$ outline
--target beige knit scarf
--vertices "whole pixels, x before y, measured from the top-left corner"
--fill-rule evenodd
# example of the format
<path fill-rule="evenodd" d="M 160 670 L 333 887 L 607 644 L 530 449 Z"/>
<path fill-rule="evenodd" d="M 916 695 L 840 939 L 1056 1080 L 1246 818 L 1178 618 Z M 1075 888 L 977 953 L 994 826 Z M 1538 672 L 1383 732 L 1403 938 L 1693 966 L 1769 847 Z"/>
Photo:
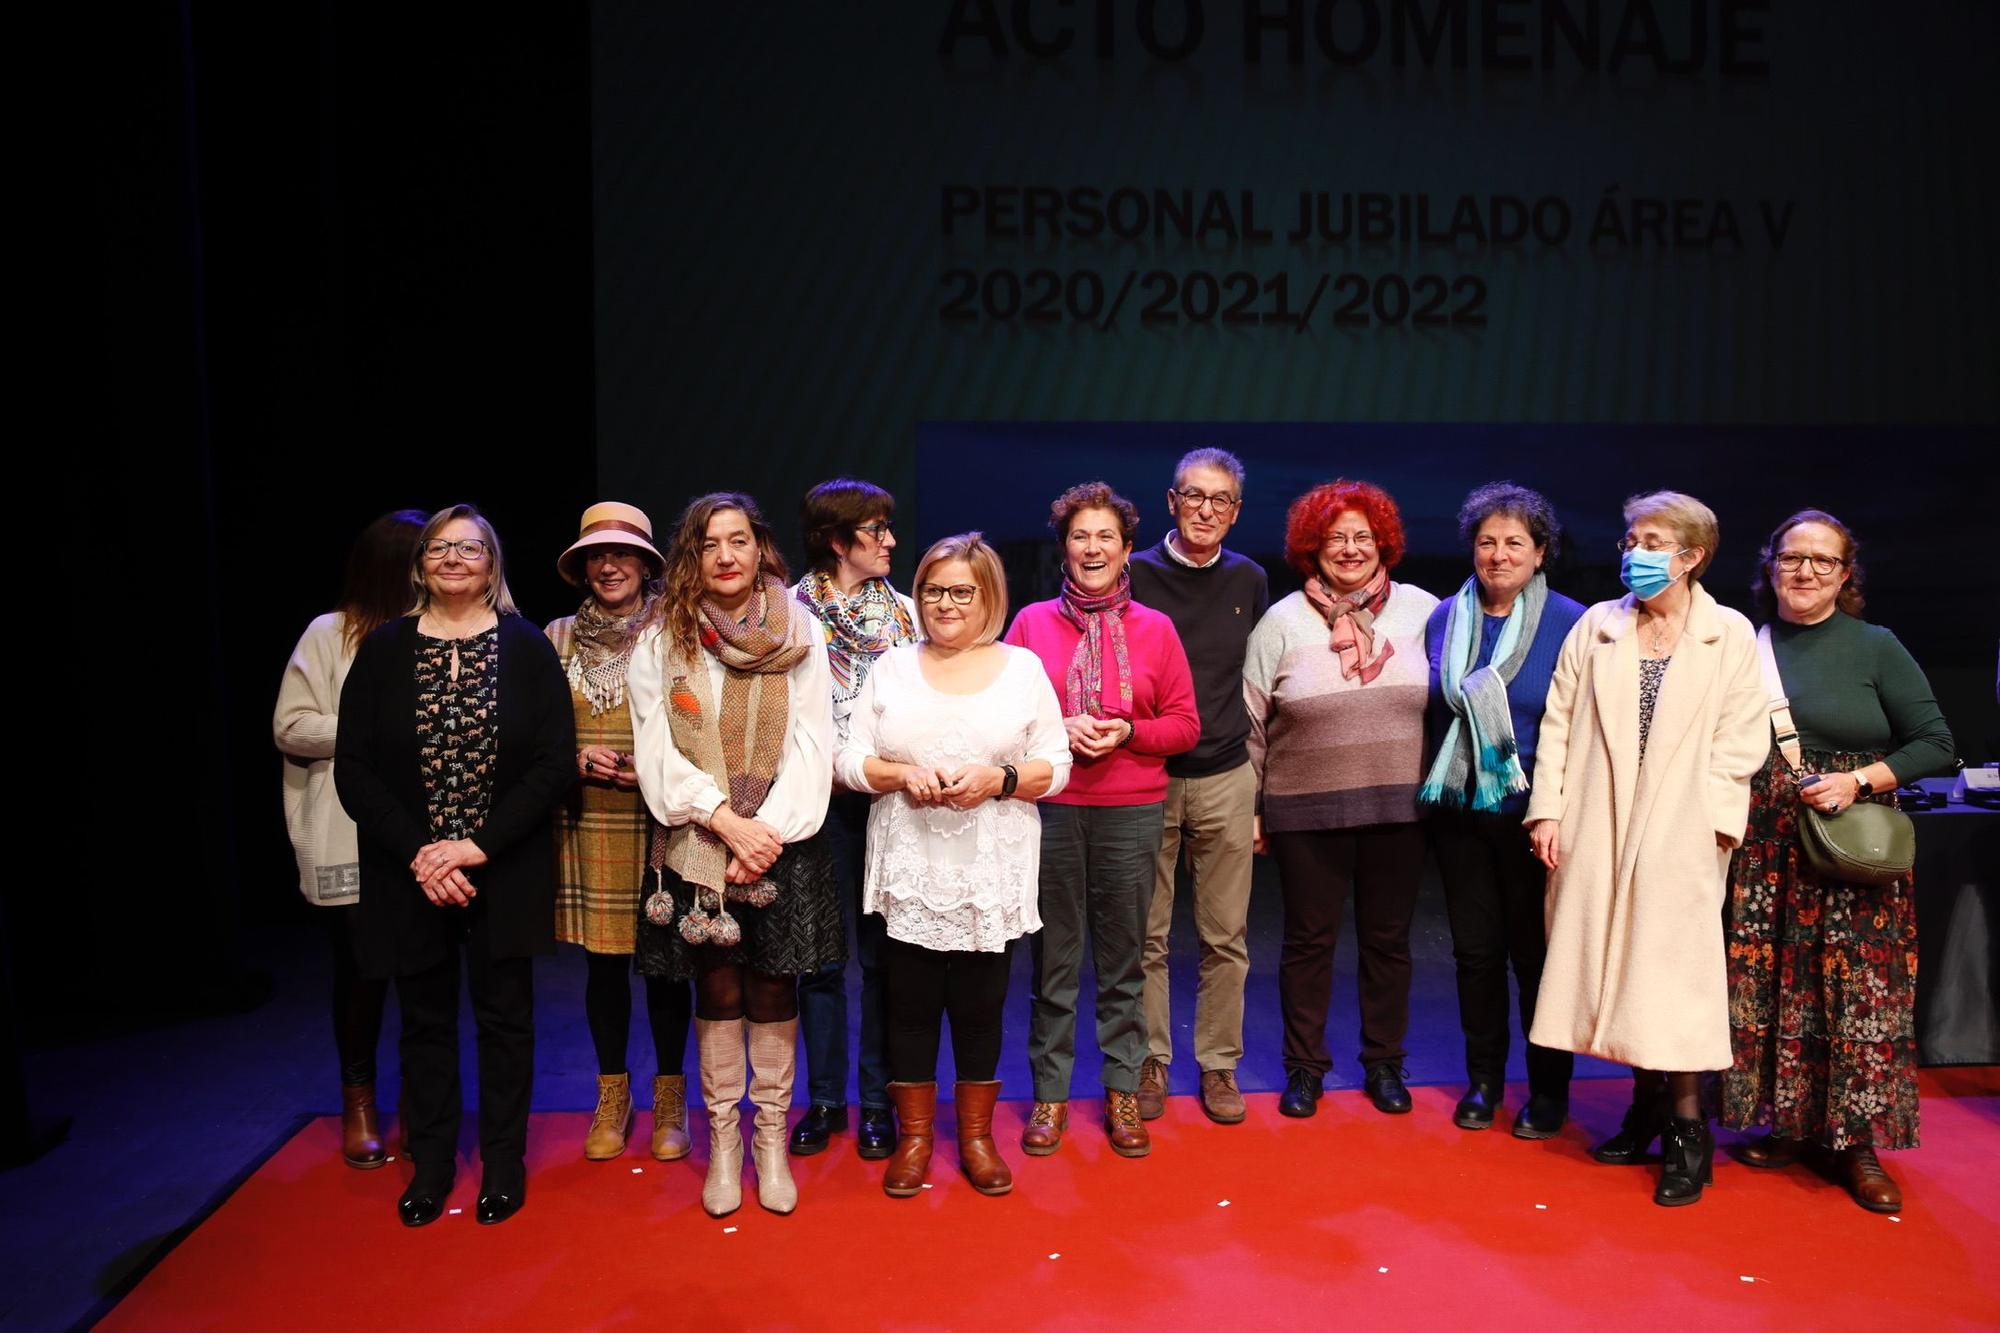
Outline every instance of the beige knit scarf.
<path fill-rule="evenodd" d="M 702 650 L 723 663 L 725 676 L 719 710 L 712 696 L 706 662 L 699 657 L 688 661 L 679 645 L 669 647 L 667 664 L 669 732 L 678 750 L 716 781 L 737 816 L 754 817 L 768 794 L 783 754 L 789 719 L 787 672 L 810 652 L 810 639 L 792 636 L 791 603 L 781 582 L 766 575 L 752 595 L 748 618 L 740 623 L 704 599 L 700 609 L 699 639 Z M 725 844 L 706 828 L 690 823 L 669 828 L 654 826 L 648 855 L 652 867 L 670 867 L 686 882 L 753 903 L 769 902 L 768 880 L 757 886 L 727 886 L 725 874 L 729 853 Z"/>

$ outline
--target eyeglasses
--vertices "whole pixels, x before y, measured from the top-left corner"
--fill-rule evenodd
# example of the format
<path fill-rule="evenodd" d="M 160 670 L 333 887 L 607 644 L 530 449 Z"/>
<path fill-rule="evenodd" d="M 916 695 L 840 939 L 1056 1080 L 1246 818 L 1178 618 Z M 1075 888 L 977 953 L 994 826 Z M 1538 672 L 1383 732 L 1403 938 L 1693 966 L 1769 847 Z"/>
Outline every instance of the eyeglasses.
<path fill-rule="evenodd" d="M 868 524 L 855 526 L 855 535 L 866 534 L 878 542 L 893 532 L 893 523 L 887 519 L 876 521 Z"/>
<path fill-rule="evenodd" d="M 463 539 L 455 541 L 440 539 L 430 539 L 423 544 L 423 554 L 426 559 L 437 561 L 445 559 L 448 553 L 454 549 L 463 561 L 475 563 L 485 559 L 488 548 L 487 542 L 477 539 Z"/>
<path fill-rule="evenodd" d="M 937 605 L 948 595 L 953 603 L 960 606 L 970 605 L 979 591 L 976 585 L 963 584 L 947 586 L 927 583 L 919 589 L 920 600 L 926 605 Z"/>
<path fill-rule="evenodd" d="M 1328 532 L 1323 539 L 1323 548 L 1336 548 L 1351 545 L 1358 549 L 1367 549 L 1376 546 L 1376 540 L 1372 533 L 1366 532 L 1349 533 Z"/>
<path fill-rule="evenodd" d="M 1615 549 L 1621 556 L 1639 548 L 1652 553 L 1668 553 L 1677 554 L 1686 549 L 1668 540 L 1649 538 L 1643 540 L 1627 537 L 1615 542 Z"/>
<path fill-rule="evenodd" d="M 1802 565 L 1809 563 L 1814 574 L 1828 577 L 1848 564 L 1846 560 L 1821 555 L 1786 552 L 1775 557 L 1774 564 L 1780 572 L 1791 574 L 1798 572 Z"/>
<path fill-rule="evenodd" d="M 1191 509 L 1198 510 L 1206 503 L 1217 517 L 1225 517 L 1232 512 L 1239 502 L 1235 497 L 1225 494 L 1208 494 L 1192 487 L 1171 492 L 1184 504 Z"/>

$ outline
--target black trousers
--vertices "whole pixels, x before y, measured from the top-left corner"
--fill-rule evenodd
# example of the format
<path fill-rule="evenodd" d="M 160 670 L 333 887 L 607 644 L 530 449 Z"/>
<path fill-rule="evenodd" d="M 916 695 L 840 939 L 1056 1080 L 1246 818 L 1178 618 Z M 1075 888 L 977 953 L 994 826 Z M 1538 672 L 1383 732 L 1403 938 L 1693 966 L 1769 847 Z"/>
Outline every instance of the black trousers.
<path fill-rule="evenodd" d="M 586 1017 L 601 1076 L 626 1073 L 632 1009 L 632 956 L 586 953 L 587 969 L 585 996 Z M 689 1024 L 693 1008 L 691 984 L 684 980 L 643 976 L 646 1009 L 655 1056 L 656 1073 L 675 1076 L 683 1072 Z"/>
<path fill-rule="evenodd" d="M 532 1088 L 534 1036 L 531 958 L 491 959 L 480 941 L 467 946 L 454 945 L 446 959 L 427 971 L 395 979 L 402 1021 L 401 1052 L 405 1103 L 410 1123 L 405 1134 L 409 1153 L 419 1172 L 445 1174 L 451 1171 L 463 1108 L 460 1076 L 458 1004 L 461 947 L 476 1024 L 479 1080 L 479 1136 L 482 1165 L 487 1169 L 518 1169 L 524 1157 Z"/>
<path fill-rule="evenodd" d="M 1303 1068 L 1323 1077 L 1332 1066 L 1324 1035 L 1332 989 L 1335 951 L 1347 900 L 1353 897 L 1356 926 L 1362 1064 L 1400 1063 L 1405 1054 L 1411 976 L 1410 929 L 1421 881 L 1424 842 L 1417 823 L 1270 834 L 1269 844 L 1278 868 L 1284 905 L 1284 926 L 1279 971 L 1280 1002 L 1284 1021 L 1283 1062 L 1288 1069 Z"/>
<path fill-rule="evenodd" d="M 888 997 L 887 1043 L 890 1072 L 896 1082 L 918 1083 L 935 1081 L 943 1018 L 949 1014 L 956 1075 L 960 1081 L 989 1081 L 994 1079 L 1001 1050 L 1004 1005 L 1009 983 L 1011 952 L 937 951 L 885 937 L 881 947 Z"/>
<path fill-rule="evenodd" d="M 1546 952 L 1545 869 L 1533 855 L 1526 831 L 1516 816 L 1474 811 L 1440 811 L 1428 820 L 1445 892 L 1455 958 L 1457 987 L 1469 1081 L 1498 1084 L 1504 1081 L 1510 1038 L 1509 962 L 1518 986 L 1521 1029 L 1525 1038 L 1532 1025 Z M 1525 1049 L 1530 1091 L 1566 1102 L 1574 1061 L 1572 1053 L 1529 1044 Z"/>
<path fill-rule="evenodd" d="M 361 1086 L 375 1083 L 377 1073 L 376 1050 L 380 1038 L 388 986 L 387 981 L 360 976 L 352 939 L 353 923 L 358 907 L 351 905 L 317 907 L 314 911 L 326 933 L 333 967 L 332 1014 L 336 1050 L 343 1086 Z"/>

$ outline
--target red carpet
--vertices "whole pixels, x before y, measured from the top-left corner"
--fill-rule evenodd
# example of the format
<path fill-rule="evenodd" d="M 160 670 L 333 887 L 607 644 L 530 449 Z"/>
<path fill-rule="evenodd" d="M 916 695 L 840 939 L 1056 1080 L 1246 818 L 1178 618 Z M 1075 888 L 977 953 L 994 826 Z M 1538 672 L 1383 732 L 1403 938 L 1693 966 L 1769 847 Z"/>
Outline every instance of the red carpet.
<path fill-rule="evenodd" d="M 802 1204 L 786 1219 L 759 1209 L 747 1171 L 745 1207 L 725 1220 L 708 1219 L 697 1202 L 707 1148 L 673 1165 L 644 1157 L 644 1116 L 627 1159 L 598 1165 L 579 1159 L 583 1114 L 536 1116 L 528 1208 L 499 1228 L 474 1225 L 477 1162 L 461 1164 L 454 1215 L 413 1233 L 393 1216 L 406 1166 L 356 1173 L 336 1161 L 337 1121 L 318 1119 L 282 1148 L 108 1315 L 103 1327 L 728 1328 L 1096 1328 L 1147 1319 L 1167 1327 L 1326 1326 L 1381 1319 L 1398 1328 L 1568 1327 L 1630 1321 L 1688 1329 L 1729 1326 L 1970 1328 L 2000 1326 L 2000 1069 L 1926 1073 L 1922 1149 L 1887 1158 L 1911 1202 L 1899 1220 L 1867 1213 L 1806 1166 L 1768 1174 L 1719 1158 L 1716 1184 L 1695 1207 L 1662 1210 L 1650 1202 L 1655 1168 L 1603 1168 L 1584 1156 L 1587 1141 L 1614 1128 L 1630 1086 L 1614 1079 L 1576 1085 L 1577 1123 L 1544 1145 L 1454 1129 L 1447 1116 L 1457 1089 L 1417 1088 L 1414 1115 L 1380 1117 L 1353 1091 L 1330 1093 L 1315 1120 L 1283 1120 L 1270 1093 L 1251 1097 L 1248 1123 L 1215 1127 L 1184 1097 L 1153 1125 L 1153 1155 L 1129 1161 L 1110 1154 L 1087 1102 L 1058 1156 L 1027 1159 L 1015 1145 L 1026 1104 L 1003 1103 L 999 1117 L 1018 1184 L 1008 1198 L 979 1197 L 956 1173 L 945 1113 L 929 1191 L 908 1201 L 880 1194 L 881 1165 L 855 1159 L 850 1136 L 822 1156 L 795 1162 Z"/>

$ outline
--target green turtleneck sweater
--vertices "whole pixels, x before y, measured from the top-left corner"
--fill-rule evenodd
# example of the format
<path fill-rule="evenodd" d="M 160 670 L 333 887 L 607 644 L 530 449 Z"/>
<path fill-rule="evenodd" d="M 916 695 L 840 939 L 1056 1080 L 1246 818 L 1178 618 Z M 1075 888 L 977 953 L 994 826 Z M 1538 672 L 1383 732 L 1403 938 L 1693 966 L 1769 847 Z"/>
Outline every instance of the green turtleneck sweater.
<path fill-rule="evenodd" d="M 1952 771 L 1954 741 L 1922 669 L 1890 631 L 1837 611 L 1814 625 L 1796 625 L 1779 620 L 1771 623 L 1774 653 L 1804 749 L 1881 753 L 1901 784 Z"/>

